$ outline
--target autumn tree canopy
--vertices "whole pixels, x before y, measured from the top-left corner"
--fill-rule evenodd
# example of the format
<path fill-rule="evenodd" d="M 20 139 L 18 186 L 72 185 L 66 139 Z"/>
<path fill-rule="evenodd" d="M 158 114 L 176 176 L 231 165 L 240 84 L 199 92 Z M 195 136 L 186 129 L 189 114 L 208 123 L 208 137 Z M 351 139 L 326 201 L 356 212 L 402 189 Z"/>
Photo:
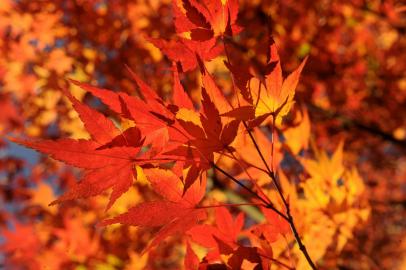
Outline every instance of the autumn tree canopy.
<path fill-rule="evenodd" d="M 58 0 L 28 1 L 1 0 L 0 5 L 0 203 L 0 268 L 11 269 L 303 269 L 404 269 L 406 265 L 406 203 L 406 79 L 405 75 L 406 51 L 406 6 L 394 1 L 295 1 L 177 0 L 154 1 Z"/>

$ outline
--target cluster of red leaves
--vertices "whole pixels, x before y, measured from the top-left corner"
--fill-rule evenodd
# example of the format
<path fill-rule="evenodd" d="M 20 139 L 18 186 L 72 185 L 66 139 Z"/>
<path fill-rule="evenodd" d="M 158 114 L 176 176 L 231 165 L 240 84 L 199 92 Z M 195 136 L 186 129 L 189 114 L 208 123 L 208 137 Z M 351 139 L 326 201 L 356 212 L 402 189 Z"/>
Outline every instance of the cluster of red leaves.
<path fill-rule="evenodd" d="M 145 227 L 161 227 L 149 244 L 151 230 L 133 234 L 137 252 L 148 251 L 148 264 L 160 268 L 180 267 L 160 264 L 154 258 L 167 262 L 168 251 L 156 247 L 164 238 L 175 246 L 181 239 L 172 236 L 187 232 L 185 267 L 191 269 L 216 265 L 233 269 L 261 267 L 271 264 L 273 268 L 307 267 L 286 222 L 271 209 L 260 208 L 264 222 L 248 209 L 234 220 L 225 207 L 235 210 L 235 205 L 216 207 L 224 194 L 240 194 L 253 205 L 270 204 L 283 213 L 287 210 L 265 170 L 267 166 L 276 172 L 300 233 L 312 257 L 320 266 L 330 268 L 338 264 L 348 266 L 347 258 L 358 268 L 382 268 L 395 263 L 372 258 L 381 241 L 388 241 L 401 226 L 394 215 L 396 230 L 380 228 L 379 233 L 369 234 L 370 224 L 360 227 L 365 218 L 366 203 L 361 199 L 364 188 L 356 171 L 344 169 L 341 146 L 331 158 L 314 147 L 314 161 L 307 154 L 311 118 L 316 144 L 332 149 L 344 137 L 350 154 L 344 159 L 360 163 L 361 172 L 372 186 L 378 206 L 371 222 L 376 222 L 390 207 L 381 205 L 402 203 L 402 146 L 404 142 L 404 119 L 398 116 L 405 100 L 402 55 L 404 23 L 402 8 L 389 1 L 385 4 L 353 2 L 334 3 L 321 7 L 311 1 L 257 4 L 243 1 L 239 10 L 237 1 L 165 1 L 160 3 L 87 1 L 72 1 L 43 1 L 43 9 L 34 1 L 4 1 L 0 6 L 0 32 L 4 40 L 1 46 L 0 78 L 2 85 L 1 103 L 6 112 L 0 116 L 2 132 L 25 130 L 29 135 L 51 137 L 69 134 L 82 139 L 80 124 L 65 105 L 72 103 L 90 136 L 86 139 L 17 140 L 23 144 L 83 170 L 81 182 L 56 182 L 57 187 L 68 190 L 53 203 L 74 206 L 79 199 L 112 192 L 106 201 L 86 206 L 79 204 L 88 213 L 98 213 L 91 219 L 94 224 L 106 217 L 102 210 L 111 211 L 121 198 L 135 189 L 143 193 L 142 199 L 133 200 L 135 207 L 115 212 L 104 224 L 120 223 Z M 37 258 L 52 258 L 56 268 L 71 268 L 80 263 L 94 268 L 94 260 L 105 261 L 112 254 L 126 262 L 141 259 L 132 253 L 122 231 L 120 240 L 102 234 L 87 223 L 82 234 L 86 244 L 71 238 L 71 226 L 57 221 L 68 220 L 73 214 L 54 205 L 52 212 L 42 203 L 45 213 L 31 210 L 32 204 L 38 205 L 38 195 L 32 195 L 31 177 L 19 172 L 28 165 L 16 158 L 1 159 L 1 170 L 6 172 L 6 184 L 2 186 L 1 200 L 28 206 L 19 212 L 0 211 L 2 222 L 15 214 L 23 217 L 23 226 L 17 220 L 15 230 L 3 230 L 7 243 L 2 250 L 13 255 L 7 265 L 24 265 L 33 269 L 43 266 Z M 286 67 L 293 72 L 283 80 L 281 63 L 274 42 L 264 35 L 267 15 L 274 21 L 268 24 L 284 59 L 292 58 Z M 114 92 L 73 81 L 68 85 L 63 74 L 81 81 L 95 78 L 104 73 L 100 80 L 113 89 L 121 88 L 124 92 Z M 152 88 L 132 73 L 140 91 L 134 93 L 131 82 L 121 75 L 122 59 L 150 84 Z M 61 256 L 61 247 L 89 246 L 88 251 L 71 248 L 75 254 L 82 254 L 86 259 Z M 49 170 L 49 174 L 34 177 L 37 184 L 50 177 L 54 165 L 48 161 L 34 170 Z M 310 58 L 302 81 L 304 86 L 294 91 L 306 60 L 296 63 L 309 52 Z M 93 96 L 102 101 L 104 114 L 86 105 Z M 254 137 L 266 161 L 262 162 L 249 135 Z M 126 248 L 109 249 L 95 243 L 113 243 Z M 391 199 L 386 192 L 392 185 L 397 187 Z M 27 236 L 27 245 L 20 245 L 19 235 Z M 351 240 L 357 223 L 359 228 L 356 241 Z M 31 234 L 42 230 L 50 233 L 36 237 Z M 44 225 L 40 229 L 34 225 L 38 217 Z M 47 129 L 55 120 L 59 130 Z M 217 65 L 224 61 L 225 65 L 217 70 L 210 61 Z M 169 17 L 173 13 L 176 36 Z M 63 50 L 56 44 L 62 41 L 67 43 Z M 167 56 L 167 62 L 151 44 Z M 294 96 L 301 106 L 294 108 Z M 218 188 L 223 195 L 212 195 Z M 322 237 L 324 244 L 313 240 Z M 382 162 L 382 151 L 388 159 Z M 151 188 L 144 187 L 145 178 Z M 255 221 L 262 224 L 250 226 Z"/>
<path fill-rule="evenodd" d="M 158 244 L 167 237 L 176 233 L 187 231 L 207 217 L 206 210 L 197 207 L 205 192 L 206 172 L 216 161 L 215 154 L 232 154 L 236 151 L 231 145 L 237 135 L 241 121 L 247 121 L 249 128 L 255 128 L 270 116 L 277 120 L 287 114 L 291 107 L 295 90 L 303 64 L 282 82 L 281 67 L 275 44 L 270 45 L 269 65 L 275 65 L 265 76 L 266 84 L 262 88 L 260 78 L 251 78 L 260 87 L 250 86 L 246 89 L 249 93 L 243 107 L 240 103 L 233 105 L 222 93 L 205 67 L 204 62 L 213 58 L 204 53 L 207 49 L 203 48 L 200 42 L 203 35 L 208 37 L 210 43 L 215 44 L 218 37 L 224 37 L 226 28 L 231 29 L 236 17 L 237 2 L 224 5 L 219 1 L 215 4 L 220 11 L 203 16 L 201 9 L 210 7 L 185 2 L 186 16 L 177 11 L 176 21 L 177 33 L 181 33 L 198 16 L 197 27 L 205 26 L 203 33 L 192 28 L 191 44 L 187 45 L 179 41 L 174 47 L 161 49 L 185 69 L 184 58 L 179 53 L 178 46 L 186 46 L 188 51 L 192 52 L 188 59 L 194 59 L 195 66 L 189 65 L 187 69 L 193 68 L 199 64 L 203 77 L 201 106 L 199 110 L 194 109 L 193 103 L 183 89 L 174 63 L 174 85 L 172 102 L 164 101 L 136 75 L 132 74 L 140 90 L 141 97 L 133 97 L 123 93 L 116 93 L 75 82 L 79 86 L 97 97 L 119 116 L 133 121 L 135 125 L 123 131 L 119 130 L 113 122 L 100 113 L 81 103 L 65 90 L 65 95 L 69 98 L 90 136 L 90 140 L 80 140 L 68 139 L 31 141 L 11 139 L 15 142 L 49 155 L 54 159 L 85 170 L 83 179 L 52 204 L 79 198 L 85 198 L 99 194 L 108 189 L 113 189 L 106 209 L 111 207 L 118 198 L 132 186 L 133 176 L 138 177 L 136 167 L 140 167 L 155 191 L 163 197 L 164 201 L 145 202 L 131 209 L 126 213 L 104 222 L 105 225 L 117 223 L 140 226 L 163 226 L 146 250 Z M 220 254 L 234 255 L 229 259 L 228 264 L 231 269 L 241 268 L 244 258 L 265 268 L 270 263 L 271 253 L 259 249 L 223 247 L 219 245 L 216 257 L 204 257 L 209 261 L 216 261 Z M 265 203 L 265 207 L 275 207 L 258 195 Z M 171 171 L 162 167 L 169 162 L 173 162 L 170 166 Z M 203 22 L 208 19 L 209 24 Z M 260 257 L 263 252 L 266 256 Z"/>

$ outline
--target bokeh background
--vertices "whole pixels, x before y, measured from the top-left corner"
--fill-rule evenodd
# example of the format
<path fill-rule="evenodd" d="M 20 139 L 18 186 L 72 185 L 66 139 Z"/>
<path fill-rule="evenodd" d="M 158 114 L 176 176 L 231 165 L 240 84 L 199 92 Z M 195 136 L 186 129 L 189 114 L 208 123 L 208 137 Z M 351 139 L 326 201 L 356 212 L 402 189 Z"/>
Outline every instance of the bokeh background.
<path fill-rule="evenodd" d="M 61 92 L 60 88 L 69 88 L 76 97 L 106 113 L 108 109 L 77 87 L 67 82 L 68 77 L 102 87 L 134 94 L 134 85 L 125 67 L 126 64 L 164 97 L 172 90 L 171 62 L 156 48 L 145 37 L 172 39 L 176 35 L 173 23 L 171 1 L 125 0 L 110 1 L 104 0 L 0 0 L 0 242 L 1 247 L 0 264 L 11 269 L 142 269 L 151 264 L 148 256 L 142 256 L 140 252 L 151 237 L 151 231 L 140 228 L 116 227 L 103 229 L 94 225 L 105 217 L 104 206 L 107 196 L 50 207 L 49 203 L 76 181 L 79 172 L 12 143 L 5 136 L 27 136 L 45 138 L 73 137 L 84 138 L 88 137 L 79 118 Z M 244 27 L 240 42 L 260 60 L 265 35 L 272 35 L 278 47 L 285 71 L 292 71 L 305 56 L 310 55 L 296 92 L 296 105 L 307 110 L 311 126 L 310 139 L 313 145 L 332 153 L 343 138 L 345 143 L 346 162 L 356 166 L 365 186 L 362 195 L 370 209 L 368 219 L 362 224 L 351 226 L 351 235 L 340 252 L 327 253 L 323 258 L 327 266 L 339 269 L 406 269 L 406 3 L 399 1 L 358 0 L 322 1 L 251 1 L 240 1 L 238 24 Z M 109 214 L 121 213 L 130 205 L 149 196 L 146 183 L 139 183 L 137 187 L 123 197 Z M 152 269 L 179 269 L 184 250 L 160 248 L 156 251 L 164 262 Z M 183 80 L 185 88 L 198 104 L 200 87 L 198 71 L 191 71 Z M 223 58 L 207 64 L 223 88 L 230 89 L 230 81 L 222 62 Z M 172 239 L 173 244 L 180 239 Z"/>

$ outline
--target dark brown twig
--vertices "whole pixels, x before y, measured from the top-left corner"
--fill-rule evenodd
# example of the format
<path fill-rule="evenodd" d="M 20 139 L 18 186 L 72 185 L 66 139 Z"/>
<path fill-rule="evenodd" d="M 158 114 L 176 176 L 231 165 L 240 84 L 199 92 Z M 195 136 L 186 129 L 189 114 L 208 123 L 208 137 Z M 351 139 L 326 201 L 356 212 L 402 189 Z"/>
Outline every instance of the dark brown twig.
<path fill-rule="evenodd" d="M 230 179 L 238 185 L 247 191 L 255 197 L 259 199 L 264 205 L 264 207 L 268 208 L 274 211 L 283 218 L 287 221 L 288 221 L 288 217 L 284 214 L 275 208 L 274 205 L 268 202 L 263 198 L 260 196 L 255 192 L 241 182 L 218 166 L 213 162 L 211 162 L 212 167 L 219 171 Z"/>
<path fill-rule="evenodd" d="M 287 222 L 288 222 L 294 235 L 295 239 L 299 246 L 299 248 L 302 252 L 312 269 L 317 269 L 308 252 L 300 237 L 295 225 L 293 216 L 291 215 L 289 203 L 286 200 L 284 196 L 277 180 L 275 174 L 269 167 L 257 143 L 250 130 L 245 122 L 243 122 L 246 129 L 257 151 L 267 170 L 269 176 L 274 184 L 279 195 L 286 209 Z"/>

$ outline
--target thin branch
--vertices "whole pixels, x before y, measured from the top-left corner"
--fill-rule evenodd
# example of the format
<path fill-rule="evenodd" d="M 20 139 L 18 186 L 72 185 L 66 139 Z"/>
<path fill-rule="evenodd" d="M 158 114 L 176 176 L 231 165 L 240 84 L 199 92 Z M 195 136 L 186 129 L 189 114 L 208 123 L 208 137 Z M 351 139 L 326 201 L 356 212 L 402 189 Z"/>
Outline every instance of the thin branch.
<path fill-rule="evenodd" d="M 290 207 L 284 196 L 275 176 L 273 169 L 273 160 L 272 161 L 272 171 L 269 167 L 256 141 L 244 120 L 243 123 L 262 161 L 266 167 L 267 171 L 275 186 L 280 197 L 281 198 L 286 209 L 286 215 L 285 215 L 274 207 L 273 204 L 267 202 L 260 196 L 255 192 L 250 189 L 226 172 L 220 168 L 213 162 L 212 163 L 213 167 L 220 171 L 232 180 L 258 198 L 267 205 L 267 208 L 270 208 L 282 217 L 289 223 L 297 243 L 298 243 L 299 247 L 312 269 L 317 269 L 300 237 L 297 230 L 295 226 L 293 217 L 290 212 Z M 277 112 L 272 115 L 273 119 L 273 129 L 275 124 L 275 119 Z M 274 144 L 274 138 L 272 138 L 272 158 L 273 158 Z M 227 60 L 229 61 L 229 58 L 227 50 L 226 51 Z M 233 77 L 233 86 L 235 91 L 235 83 Z M 224 35 L 223 37 L 223 44 L 226 48 L 224 40 Z M 272 132 L 272 136 L 274 136 L 274 132 Z"/>
<path fill-rule="evenodd" d="M 247 191 L 255 197 L 259 199 L 260 201 L 264 203 L 264 207 L 271 209 L 287 221 L 288 221 L 288 217 L 284 214 L 275 208 L 273 204 L 271 204 L 264 199 L 255 192 L 249 188 L 241 182 L 231 175 L 218 166 L 213 162 L 211 162 L 211 164 L 215 169 L 219 171 L 230 179 L 238 185 Z"/>
<path fill-rule="evenodd" d="M 233 157 L 238 164 L 243 170 L 250 180 L 254 185 L 257 190 L 260 194 L 259 195 L 266 199 L 269 202 L 267 203 L 272 203 L 268 196 L 263 192 L 261 188 L 258 184 L 253 178 L 246 168 L 243 165 L 240 159 L 237 159 L 232 151 L 228 148 L 227 149 Z"/>
<path fill-rule="evenodd" d="M 256 141 L 252 133 L 245 122 L 243 122 L 244 126 L 246 129 L 260 157 L 266 168 L 268 175 L 271 177 L 272 181 L 276 188 L 278 193 L 282 200 L 285 207 L 288 205 L 288 204 L 284 197 L 281 189 L 274 175 L 273 170 L 270 169 L 261 150 L 260 150 L 259 146 Z"/>
<path fill-rule="evenodd" d="M 243 122 L 246 129 L 259 155 L 264 164 L 267 169 L 269 175 L 276 188 L 279 195 L 286 209 L 286 212 L 287 220 L 289 224 L 294 235 L 295 239 L 299 246 L 299 248 L 302 252 L 311 268 L 313 269 L 317 269 L 301 239 L 299 234 L 294 223 L 294 219 L 292 215 L 291 215 L 289 203 L 287 202 L 277 181 L 275 174 L 269 167 L 256 141 L 248 127 L 246 123 L 244 122 Z"/>

